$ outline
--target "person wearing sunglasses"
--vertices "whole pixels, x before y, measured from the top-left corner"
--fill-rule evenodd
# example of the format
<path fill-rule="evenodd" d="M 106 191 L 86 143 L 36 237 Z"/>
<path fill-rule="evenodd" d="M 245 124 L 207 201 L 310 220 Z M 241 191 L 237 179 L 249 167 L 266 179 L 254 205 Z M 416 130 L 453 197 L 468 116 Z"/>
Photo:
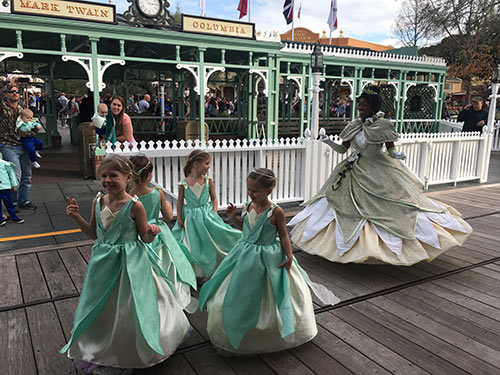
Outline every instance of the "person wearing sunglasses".
<path fill-rule="evenodd" d="M 20 208 L 33 210 L 37 208 L 30 200 L 31 181 L 32 173 L 32 167 L 28 152 L 21 146 L 21 136 L 35 136 L 34 132 L 28 132 L 16 131 L 16 121 L 23 109 L 19 102 L 21 92 L 17 83 L 17 79 L 15 77 L 3 87 L 0 87 L 0 91 L 3 91 L 5 100 L 0 101 L 0 152 L 6 161 L 13 163 L 16 176 L 19 182 L 19 186 L 16 192 L 12 192 L 12 202 Z"/>

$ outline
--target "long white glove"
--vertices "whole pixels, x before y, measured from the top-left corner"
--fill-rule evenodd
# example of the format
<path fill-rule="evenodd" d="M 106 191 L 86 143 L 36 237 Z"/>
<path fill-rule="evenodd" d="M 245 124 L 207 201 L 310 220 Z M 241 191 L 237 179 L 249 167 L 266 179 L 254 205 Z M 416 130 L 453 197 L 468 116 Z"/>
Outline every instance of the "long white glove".
<path fill-rule="evenodd" d="M 389 156 L 395 159 L 404 160 L 406 159 L 406 153 L 402 151 L 397 151 L 396 147 L 392 147 L 388 150 Z"/>
<path fill-rule="evenodd" d="M 341 144 L 335 143 L 332 139 L 331 141 L 330 137 L 325 134 L 320 133 L 319 136 L 320 141 L 326 144 L 332 148 L 335 152 L 342 154 L 346 152 L 347 150 L 347 148 Z"/>

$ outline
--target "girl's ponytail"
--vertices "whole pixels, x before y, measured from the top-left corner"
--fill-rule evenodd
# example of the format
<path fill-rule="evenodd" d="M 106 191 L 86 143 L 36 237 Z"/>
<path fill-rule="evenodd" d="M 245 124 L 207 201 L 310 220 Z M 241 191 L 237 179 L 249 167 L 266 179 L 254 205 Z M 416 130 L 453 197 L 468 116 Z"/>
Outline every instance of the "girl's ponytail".
<path fill-rule="evenodd" d="M 153 171 L 153 165 L 150 159 L 149 159 L 144 155 L 137 155 L 129 157 L 129 161 L 133 164 L 134 168 L 133 173 L 133 179 L 134 183 L 143 183 L 151 172 Z"/>

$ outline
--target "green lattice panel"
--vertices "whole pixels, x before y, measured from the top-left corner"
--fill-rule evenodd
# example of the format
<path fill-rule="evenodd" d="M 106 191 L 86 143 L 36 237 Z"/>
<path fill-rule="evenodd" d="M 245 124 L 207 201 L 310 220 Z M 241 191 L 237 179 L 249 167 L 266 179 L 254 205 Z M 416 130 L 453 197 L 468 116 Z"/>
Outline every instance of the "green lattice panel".
<path fill-rule="evenodd" d="M 390 85 L 379 85 L 379 93 L 381 100 L 381 108 L 380 110 L 387 114 L 389 112 L 393 115 L 390 117 L 395 117 L 396 109 L 395 104 L 396 90 L 394 86 Z"/>
<path fill-rule="evenodd" d="M 434 88 L 426 85 L 417 85 L 409 88 L 407 92 L 407 98 L 404 104 L 404 119 L 433 119 L 436 104 L 434 100 L 435 94 Z"/>

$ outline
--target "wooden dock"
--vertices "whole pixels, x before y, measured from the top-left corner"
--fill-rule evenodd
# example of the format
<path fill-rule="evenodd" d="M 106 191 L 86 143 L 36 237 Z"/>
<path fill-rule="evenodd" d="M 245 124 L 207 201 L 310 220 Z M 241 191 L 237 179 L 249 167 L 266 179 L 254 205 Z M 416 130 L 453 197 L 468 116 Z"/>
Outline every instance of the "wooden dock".
<path fill-rule="evenodd" d="M 500 374 L 500 184 L 430 193 L 433 198 L 454 205 L 475 230 L 463 247 L 453 249 L 429 263 L 423 263 L 410 267 L 397 267 L 385 265 L 340 265 L 297 251 L 295 255 L 312 280 L 326 285 L 343 300 L 338 306 L 315 306 L 319 333 L 313 341 L 295 349 L 271 354 L 240 358 L 222 358 L 215 353 L 208 340 L 206 330 L 206 313 L 197 312 L 189 318 L 194 329 L 189 339 L 165 362 L 152 368 L 134 371 L 134 374 L 287 374 L 475 374 Z M 0 252 L 0 375 L 45 375 L 76 374 L 71 361 L 57 352 L 68 338 L 91 247 L 91 241 Z"/>

